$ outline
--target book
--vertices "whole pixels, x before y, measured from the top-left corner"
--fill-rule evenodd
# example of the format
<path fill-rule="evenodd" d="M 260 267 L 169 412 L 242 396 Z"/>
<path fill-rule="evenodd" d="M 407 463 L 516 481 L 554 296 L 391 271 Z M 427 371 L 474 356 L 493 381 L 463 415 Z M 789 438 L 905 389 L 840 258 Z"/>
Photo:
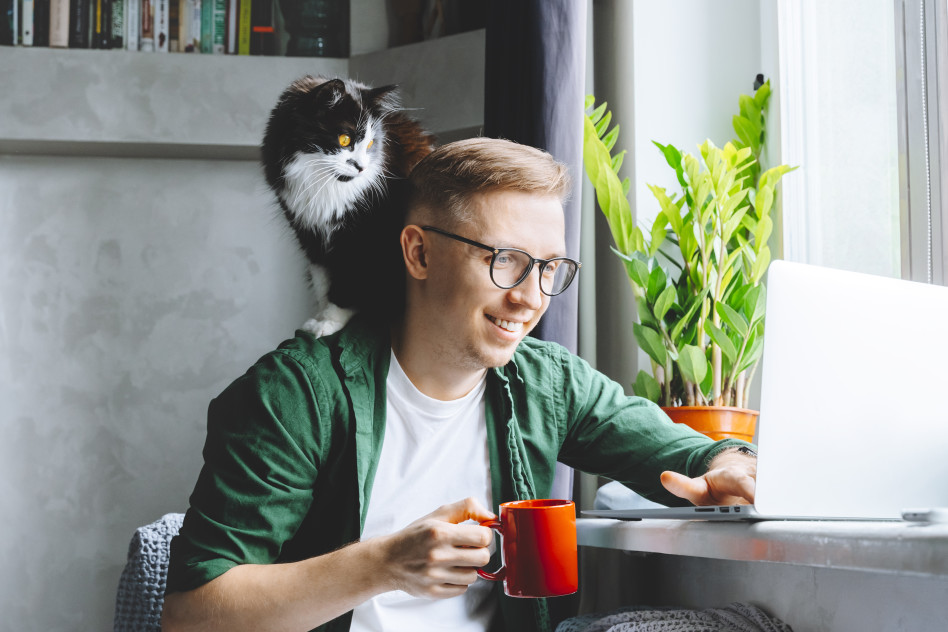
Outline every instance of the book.
<path fill-rule="evenodd" d="M 15 34 L 17 29 L 16 23 L 17 23 L 15 11 L 16 10 L 17 0 L 0 0 L 0 45 L 12 46 L 16 44 L 16 38 Z"/>
<path fill-rule="evenodd" d="M 154 16 L 153 20 L 154 36 L 154 44 L 156 52 L 169 52 L 169 0 L 152 0 L 152 4 Z"/>
<path fill-rule="evenodd" d="M 179 52 L 180 48 L 180 30 L 179 26 L 180 4 L 179 0 L 169 0 L 168 5 L 168 48 L 169 52 Z"/>
<path fill-rule="evenodd" d="M 190 11 L 187 0 L 171 0 L 177 2 L 178 6 L 178 33 L 177 37 L 178 43 L 178 52 L 187 52 L 188 38 L 190 23 Z"/>
<path fill-rule="evenodd" d="M 239 0 L 238 38 L 237 55 L 249 55 L 250 51 L 251 15 L 251 0 Z"/>
<path fill-rule="evenodd" d="M 127 0 L 111 0 L 111 30 L 110 34 L 111 48 L 121 49 L 125 49 L 125 36 L 124 38 L 125 26 L 124 19 Z"/>
<path fill-rule="evenodd" d="M 94 10 L 92 18 L 92 29 L 91 48 L 102 49 L 107 49 L 111 48 L 111 0 L 93 0 L 93 4 Z"/>
<path fill-rule="evenodd" d="M 22 0 L 20 15 L 20 41 L 23 46 L 34 46 L 34 0 Z"/>
<path fill-rule="evenodd" d="M 190 8 L 191 18 L 189 30 L 189 42 L 190 52 L 200 52 L 201 37 L 202 29 L 201 23 L 202 13 L 202 0 L 187 0 Z"/>
<path fill-rule="evenodd" d="M 64 48 L 69 47 L 70 4 L 70 0 L 49 0 L 49 47 Z"/>
<path fill-rule="evenodd" d="M 70 0 L 69 39 L 69 48 L 89 48 L 90 16 L 91 4 L 89 0 Z"/>
<path fill-rule="evenodd" d="M 152 0 L 141 0 L 140 13 L 140 50 L 144 52 L 154 52 L 155 48 L 154 29 L 154 16 Z"/>
<path fill-rule="evenodd" d="M 250 55 L 276 55 L 276 39 L 272 0 L 253 0 L 251 7 L 251 28 Z"/>
<path fill-rule="evenodd" d="M 226 25 L 226 16 L 227 0 L 207 0 L 213 4 L 213 29 L 212 52 L 215 54 L 223 54 L 225 51 Z"/>
<path fill-rule="evenodd" d="M 141 18 L 141 4 L 142 0 L 125 0 L 125 46 L 128 51 L 138 51 L 140 46 Z"/>
<path fill-rule="evenodd" d="M 227 33 L 224 38 L 224 48 L 228 55 L 237 55 L 237 17 L 240 10 L 238 7 L 240 0 L 227 0 Z"/>
<path fill-rule="evenodd" d="M 36 47 L 46 47 L 50 46 L 49 36 L 50 28 L 50 0 L 34 0 L 33 37 L 33 45 Z"/>

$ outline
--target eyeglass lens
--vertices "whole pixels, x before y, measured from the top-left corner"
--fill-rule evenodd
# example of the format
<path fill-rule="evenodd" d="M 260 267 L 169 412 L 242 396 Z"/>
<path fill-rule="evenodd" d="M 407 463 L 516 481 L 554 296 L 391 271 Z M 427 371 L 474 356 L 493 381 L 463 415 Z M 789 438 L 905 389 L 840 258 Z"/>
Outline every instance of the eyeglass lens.
<path fill-rule="evenodd" d="M 523 251 L 502 249 L 493 258 L 491 265 L 491 273 L 494 283 L 503 288 L 511 288 L 523 281 L 530 273 L 534 264 L 533 259 Z M 546 263 L 540 273 L 540 287 L 543 292 L 552 296 L 560 293 L 566 289 L 574 277 L 576 270 L 575 263 L 567 259 L 555 259 Z"/>

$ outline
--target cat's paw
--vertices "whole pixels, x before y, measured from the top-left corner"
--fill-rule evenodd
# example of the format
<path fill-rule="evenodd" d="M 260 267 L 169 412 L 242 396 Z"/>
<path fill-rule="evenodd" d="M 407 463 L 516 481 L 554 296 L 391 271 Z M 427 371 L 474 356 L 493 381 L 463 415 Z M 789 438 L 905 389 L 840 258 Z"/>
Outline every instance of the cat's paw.
<path fill-rule="evenodd" d="M 306 321 L 301 328 L 305 331 L 312 333 L 316 338 L 334 333 L 341 329 L 345 324 L 345 322 L 331 319 L 319 319 L 313 318 Z"/>

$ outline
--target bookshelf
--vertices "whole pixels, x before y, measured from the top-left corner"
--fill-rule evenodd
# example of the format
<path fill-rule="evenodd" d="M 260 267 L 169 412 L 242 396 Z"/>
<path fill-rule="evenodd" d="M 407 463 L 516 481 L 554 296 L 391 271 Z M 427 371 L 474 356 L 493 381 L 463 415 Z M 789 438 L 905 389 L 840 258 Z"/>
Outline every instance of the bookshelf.
<path fill-rule="evenodd" d="M 475 133 L 483 122 L 484 30 L 478 30 L 395 48 L 357 55 L 347 59 L 140 53 L 122 51 L 5 47 L 0 50 L 0 84 L 12 88 L 0 92 L 0 154 L 256 160 L 266 120 L 280 93 L 293 79 L 307 73 L 348 76 L 376 85 L 399 83 L 404 106 L 418 109 L 412 114 L 444 141 Z"/>

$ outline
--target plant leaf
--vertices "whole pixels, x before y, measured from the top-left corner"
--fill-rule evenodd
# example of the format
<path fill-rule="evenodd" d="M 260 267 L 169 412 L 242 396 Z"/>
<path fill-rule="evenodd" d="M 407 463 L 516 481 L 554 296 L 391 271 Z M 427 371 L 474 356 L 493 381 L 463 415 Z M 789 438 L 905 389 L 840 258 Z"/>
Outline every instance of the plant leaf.
<path fill-rule="evenodd" d="M 645 398 L 655 403 L 661 403 L 661 386 L 654 378 L 644 370 L 640 370 L 638 374 L 635 382 L 632 386 L 633 392 L 636 396 Z"/>
<path fill-rule="evenodd" d="M 677 364 L 684 380 L 698 384 L 704 379 L 708 372 L 708 361 L 704 353 L 701 349 L 693 345 L 685 345 L 680 351 Z"/>
<path fill-rule="evenodd" d="M 665 366 L 668 358 L 667 351 L 662 341 L 660 334 L 655 330 L 635 322 L 633 325 L 633 334 L 642 350 L 653 360 L 661 366 Z"/>
<path fill-rule="evenodd" d="M 658 296 L 655 302 L 653 310 L 655 318 L 659 320 L 663 320 L 670 307 L 674 304 L 676 294 L 674 286 L 670 285 Z"/>
<path fill-rule="evenodd" d="M 620 127 L 617 123 L 602 139 L 602 141 L 605 146 L 607 150 L 611 152 L 617 141 L 619 134 Z"/>
<path fill-rule="evenodd" d="M 595 125 L 596 132 L 599 137 L 602 138 L 608 128 L 609 124 L 612 119 L 612 112 L 608 111 Z"/>
<path fill-rule="evenodd" d="M 749 327 L 754 327 L 764 316 L 766 308 L 766 288 L 761 284 L 750 289 L 744 299 L 744 311 L 748 316 Z"/>
<path fill-rule="evenodd" d="M 667 279 L 665 272 L 660 266 L 656 265 L 651 271 L 649 276 L 646 295 L 647 299 L 650 304 L 654 304 L 658 297 L 666 287 Z"/>
<path fill-rule="evenodd" d="M 721 318 L 727 326 L 737 333 L 742 338 L 746 338 L 749 330 L 749 326 L 744 316 L 725 303 L 721 302 L 716 302 L 716 308 Z"/>
<path fill-rule="evenodd" d="M 714 343 L 718 345 L 724 354 L 731 363 L 735 362 L 738 351 L 734 343 L 730 340 L 725 332 L 709 321 L 705 325 L 706 330 Z"/>

